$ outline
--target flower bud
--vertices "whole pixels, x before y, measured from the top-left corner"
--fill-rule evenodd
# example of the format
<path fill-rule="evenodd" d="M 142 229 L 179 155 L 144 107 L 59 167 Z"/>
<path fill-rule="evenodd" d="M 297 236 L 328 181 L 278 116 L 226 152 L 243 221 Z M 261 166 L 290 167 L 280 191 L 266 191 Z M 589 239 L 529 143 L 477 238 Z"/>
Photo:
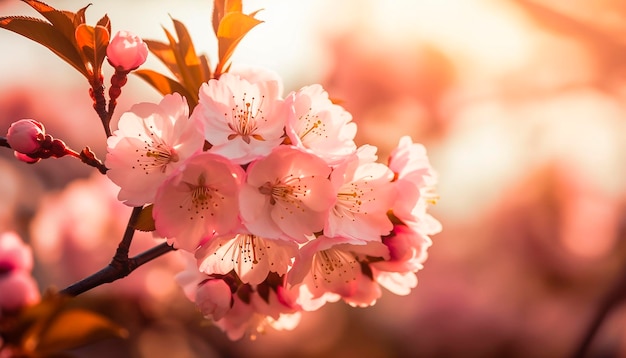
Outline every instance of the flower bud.
<path fill-rule="evenodd" d="M 231 302 L 232 296 L 230 287 L 223 279 L 212 279 L 200 284 L 197 289 L 195 301 L 197 306 L 205 317 L 210 317 L 216 321 L 224 317 L 231 307 Z"/>
<path fill-rule="evenodd" d="M 141 38 L 127 31 L 119 31 L 111 40 L 107 47 L 107 57 L 110 64 L 118 71 L 125 71 L 127 72 L 135 69 L 142 65 L 146 60 L 148 53 L 148 48 Z"/>
<path fill-rule="evenodd" d="M 43 124 L 37 121 L 30 119 L 23 119 L 13 123 L 8 130 L 7 135 L 7 140 L 12 149 L 23 154 L 31 154 L 36 152 L 40 149 L 45 137 L 45 130 Z"/>

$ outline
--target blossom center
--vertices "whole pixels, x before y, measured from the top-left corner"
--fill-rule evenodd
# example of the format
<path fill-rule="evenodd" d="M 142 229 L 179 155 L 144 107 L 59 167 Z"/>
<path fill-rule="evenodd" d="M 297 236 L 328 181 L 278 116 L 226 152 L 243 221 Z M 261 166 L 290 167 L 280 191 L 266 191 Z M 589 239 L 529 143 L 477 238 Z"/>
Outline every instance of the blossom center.
<path fill-rule="evenodd" d="M 295 205 L 296 207 L 300 208 L 301 198 L 309 194 L 309 190 L 306 184 L 302 184 L 300 178 L 295 178 L 290 175 L 285 181 L 281 181 L 277 180 L 274 184 L 268 181 L 258 188 L 260 193 L 266 195 L 270 195 L 270 204 L 275 205 L 279 201 L 289 204 Z"/>
<path fill-rule="evenodd" d="M 303 140 L 307 135 L 311 134 L 318 137 L 329 137 L 324 133 L 326 132 L 325 127 L 326 125 L 319 119 L 317 115 L 311 115 L 311 107 L 306 114 L 299 117 L 299 120 L 301 124 L 301 130 L 299 134 L 300 139 Z"/>
<path fill-rule="evenodd" d="M 255 97 L 251 97 L 249 101 L 246 98 L 246 93 L 244 93 L 240 104 L 236 104 L 231 110 L 230 119 L 228 123 L 229 128 L 235 133 L 229 135 L 227 139 L 232 140 L 241 135 L 243 141 L 250 145 L 251 138 L 262 141 L 265 140 L 262 136 L 256 133 L 260 121 L 266 121 L 263 112 L 260 107 L 263 102 L 264 96 L 261 96 L 261 101 L 255 105 Z M 226 112 L 224 116 L 229 117 L 229 116 Z"/>
<path fill-rule="evenodd" d="M 312 271 L 315 284 L 318 288 L 318 281 L 321 280 L 328 284 L 339 283 L 348 283 L 356 279 L 360 269 L 359 263 L 356 259 L 350 252 L 334 249 L 328 249 L 317 252 L 314 257 Z"/>

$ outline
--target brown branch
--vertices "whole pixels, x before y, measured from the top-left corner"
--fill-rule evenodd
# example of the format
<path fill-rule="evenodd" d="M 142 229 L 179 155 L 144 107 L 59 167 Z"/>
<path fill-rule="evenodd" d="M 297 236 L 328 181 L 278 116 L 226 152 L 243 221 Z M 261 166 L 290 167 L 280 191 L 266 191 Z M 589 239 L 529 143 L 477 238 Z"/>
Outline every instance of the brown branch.
<path fill-rule="evenodd" d="M 6 137 L 0 137 L 0 146 L 3 147 L 11 148 L 11 146 L 9 145 Z"/>
<path fill-rule="evenodd" d="M 169 252 L 176 250 L 171 246 L 166 243 L 162 243 L 132 258 L 126 258 L 124 265 L 114 265 L 113 262 L 99 271 L 63 289 L 58 293 L 70 296 L 76 296 L 81 294 L 101 285 L 112 282 L 125 277 L 135 270 L 139 267 Z"/>
<path fill-rule="evenodd" d="M 626 268 L 624 268 L 618 278 L 600 303 L 599 306 L 587 328 L 577 348 L 572 357 L 575 358 L 582 358 L 588 355 L 589 350 L 593 341 L 600 329 L 603 323 L 613 309 L 615 309 L 626 296 Z"/>

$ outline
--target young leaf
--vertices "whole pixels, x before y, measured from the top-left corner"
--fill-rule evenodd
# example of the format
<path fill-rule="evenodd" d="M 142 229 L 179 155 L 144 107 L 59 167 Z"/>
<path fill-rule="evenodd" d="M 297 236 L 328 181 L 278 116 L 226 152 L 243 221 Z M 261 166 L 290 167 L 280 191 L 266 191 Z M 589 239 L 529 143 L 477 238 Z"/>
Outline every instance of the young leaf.
<path fill-rule="evenodd" d="M 237 45 L 249 31 L 263 21 L 256 19 L 252 16 L 237 12 L 226 13 L 219 26 L 217 35 L 218 39 L 219 61 L 215 72 L 215 76 L 218 77 L 224 70 Z"/>
<path fill-rule="evenodd" d="M 88 72 L 78 51 L 72 42 L 50 24 L 41 20 L 33 18 L 14 16 L 0 18 L 0 27 L 12 31 L 28 38 L 46 47 L 65 61 L 71 65 L 84 75 L 88 77 Z"/>
<path fill-rule="evenodd" d="M 69 13 L 58 10 L 42 2 L 35 0 L 21 0 L 29 5 L 47 19 L 53 26 L 57 31 L 61 32 L 62 35 L 68 39 L 72 39 L 75 27 L 73 23 L 74 18 L 73 13 Z"/>
<path fill-rule="evenodd" d="M 188 102 L 191 112 L 198 102 L 192 98 L 196 98 L 198 97 L 193 97 L 185 87 L 176 81 L 155 71 L 149 70 L 138 70 L 133 72 L 151 85 L 163 95 L 174 93 L 178 93 L 186 98 Z"/>
<path fill-rule="evenodd" d="M 35 352 L 42 355 L 54 353 L 75 348 L 107 338 L 125 338 L 129 335 L 126 330 L 111 321 L 105 317 L 90 311 L 82 309 L 70 309 L 61 312 L 54 317 L 40 333 L 39 337 L 37 337 Z"/>
<path fill-rule="evenodd" d="M 155 55 L 174 75 L 179 80 L 182 76 L 178 67 L 175 56 L 174 51 L 168 44 L 152 40 L 144 40 L 148 47 L 151 53 Z"/>
<path fill-rule="evenodd" d="M 89 64 L 88 68 L 91 69 L 93 74 L 100 74 L 100 69 L 106 54 L 106 48 L 109 42 L 109 32 L 105 27 L 101 26 L 92 27 L 85 24 L 81 24 L 76 28 L 75 35 L 76 43 L 86 64 Z"/>

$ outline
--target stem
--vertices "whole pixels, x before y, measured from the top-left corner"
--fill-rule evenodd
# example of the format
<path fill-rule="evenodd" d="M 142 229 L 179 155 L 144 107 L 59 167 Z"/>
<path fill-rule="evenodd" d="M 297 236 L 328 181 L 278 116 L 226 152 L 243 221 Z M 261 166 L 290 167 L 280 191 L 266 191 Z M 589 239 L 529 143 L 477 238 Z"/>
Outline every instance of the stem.
<path fill-rule="evenodd" d="M 143 208 L 141 207 L 134 207 L 132 211 L 123 237 L 119 244 L 111 263 L 113 265 L 119 264 L 123 266 L 124 269 L 128 269 L 128 256 L 129 250 L 135 230 L 135 226 L 138 218 Z"/>
<path fill-rule="evenodd" d="M 582 358 L 586 356 L 593 341 L 604 321 L 610 313 L 622 300 L 626 295 L 626 268 L 624 268 L 618 278 L 602 300 L 582 339 L 572 358 Z"/>
<path fill-rule="evenodd" d="M 132 258 L 127 258 L 128 266 L 128 270 L 122 270 L 118 267 L 115 267 L 112 263 L 99 271 L 63 289 L 58 293 L 74 297 L 104 284 L 113 282 L 126 276 L 141 266 L 171 251 L 175 251 L 176 249 L 166 243 L 162 243 Z"/>
<path fill-rule="evenodd" d="M 6 137 L 0 137 L 0 146 L 3 147 L 11 148 L 11 146 L 9 145 Z"/>

